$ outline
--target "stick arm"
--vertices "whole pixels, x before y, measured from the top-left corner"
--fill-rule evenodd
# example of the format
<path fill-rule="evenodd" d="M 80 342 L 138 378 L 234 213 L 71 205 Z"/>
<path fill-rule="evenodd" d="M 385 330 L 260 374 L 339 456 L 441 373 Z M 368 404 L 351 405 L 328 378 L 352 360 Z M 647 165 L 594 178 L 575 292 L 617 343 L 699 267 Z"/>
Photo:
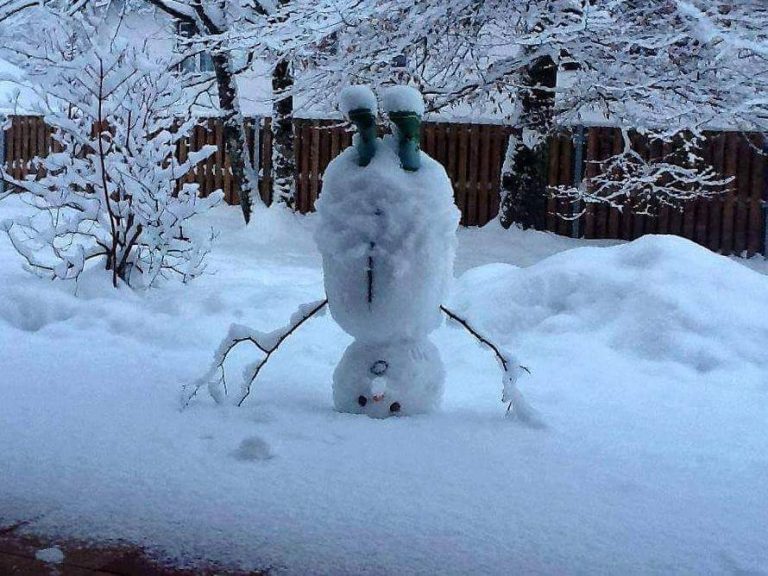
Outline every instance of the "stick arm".
<path fill-rule="evenodd" d="M 503 372 L 503 383 L 502 402 L 508 403 L 507 414 L 512 414 L 522 421 L 533 424 L 537 417 L 535 412 L 526 402 L 516 385 L 517 380 L 521 372 L 531 373 L 526 366 L 518 365 L 514 357 L 508 352 L 494 343 L 475 328 L 464 318 L 444 305 L 440 305 L 440 310 L 452 321 L 462 327 L 482 345 L 493 352 Z"/>
<path fill-rule="evenodd" d="M 214 359 L 208 371 L 200 378 L 189 385 L 184 385 L 182 393 L 182 409 L 186 408 L 202 387 L 207 385 L 211 395 L 217 403 L 224 403 L 224 397 L 229 395 L 224 366 L 228 356 L 240 343 L 249 342 L 264 354 L 259 360 L 247 366 L 244 372 L 244 383 L 235 402 L 240 407 L 250 394 L 252 385 L 262 368 L 287 338 L 293 334 L 310 319 L 323 313 L 328 303 L 327 298 L 320 300 L 300 306 L 286 325 L 272 332 L 265 333 L 237 324 L 231 325 L 227 334 L 220 344 L 214 355 Z"/>

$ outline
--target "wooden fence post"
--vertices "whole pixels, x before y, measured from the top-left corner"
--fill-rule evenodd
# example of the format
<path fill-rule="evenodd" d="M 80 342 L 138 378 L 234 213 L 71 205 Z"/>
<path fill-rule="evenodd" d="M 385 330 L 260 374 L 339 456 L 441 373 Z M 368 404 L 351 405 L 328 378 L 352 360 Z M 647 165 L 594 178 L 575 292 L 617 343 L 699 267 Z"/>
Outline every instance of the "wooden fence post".
<path fill-rule="evenodd" d="M 764 155 L 763 162 L 763 195 L 762 199 L 763 207 L 763 253 L 764 257 L 768 257 L 768 133 L 763 134 L 763 142 L 762 151 Z"/>
<path fill-rule="evenodd" d="M 582 184 L 584 169 L 584 147 L 586 142 L 584 126 L 579 124 L 573 133 L 573 140 L 575 151 L 574 157 L 573 186 L 578 187 Z M 577 218 L 573 217 L 571 228 L 571 236 L 578 239 L 581 235 L 581 216 Z M 572 217 L 580 212 L 582 208 L 582 204 L 580 200 L 575 200 L 573 206 Z"/>
<path fill-rule="evenodd" d="M 6 116 L 0 113 L 0 165 L 5 171 L 6 167 L 6 160 L 5 135 L 5 131 L 4 127 L 6 122 Z M 0 196 L 5 192 L 5 180 L 2 178 L 0 178 Z"/>

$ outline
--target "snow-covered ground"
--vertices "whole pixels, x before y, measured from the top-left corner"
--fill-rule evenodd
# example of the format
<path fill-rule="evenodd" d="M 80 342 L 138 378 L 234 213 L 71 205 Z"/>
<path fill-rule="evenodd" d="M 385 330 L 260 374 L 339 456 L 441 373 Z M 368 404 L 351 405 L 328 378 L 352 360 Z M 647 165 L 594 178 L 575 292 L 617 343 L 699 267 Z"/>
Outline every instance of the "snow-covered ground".
<path fill-rule="evenodd" d="M 529 429 L 503 417 L 499 372 L 491 355 L 455 328 L 443 327 L 433 335 L 449 372 L 444 408 L 435 415 L 377 420 L 333 412 L 330 374 L 350 339 L 326 316 L 315 320 L 283 346 L 261 374 L 255 391 L 242 408 L 218 407 L 205 395 L 180 412 L 180 387 L 205 371 L 214 349 L 232 321 L 266 329 L 282 325 L 298 304 L 322 297 L 320 259 L 311 237 L 315 218 L 294 216 L 280 209 L 259 210 L 246 230 L 236 208 L 220 207 L 204 222 L 222 230 L 211 260 L 211 274 L 186 286 L 170 285 L 145 293 L 113 290 L 93 273 L 78 286 L 36 280 L 24 271 L 5 238 L 0 238 L 0 524 L 37 517 L 27 530 L 69 538 L 124 539 L 191 563 L 197 558 L 291 574 L 768 574 L 768 267 L 761 258 L 743 265 L 675 237 L 646 237 L 630 244 L 587 243 L 535 232 L 504 231 L 496 226 L 461 231 L 453 305 L 507 346 L 533 371 L 519 385 L 546 425 Z M 14 199 L 0 203 L 0 220 L 18 210 Z"/>

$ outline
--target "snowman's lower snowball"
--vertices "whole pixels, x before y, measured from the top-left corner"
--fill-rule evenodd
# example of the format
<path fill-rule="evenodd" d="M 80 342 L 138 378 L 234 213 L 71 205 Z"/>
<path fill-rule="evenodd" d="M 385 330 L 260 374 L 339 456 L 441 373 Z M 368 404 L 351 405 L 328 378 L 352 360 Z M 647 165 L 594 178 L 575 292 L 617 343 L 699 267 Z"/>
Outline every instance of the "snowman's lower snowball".
<path fill-rule="evenodd" d="M 418 339 L 404 340 L 379 344 L 371 344 L 355 341 L 346 350 L 333 375 L 333 397 L 336 410 L 349 413 L 366 414 L 372 417 L 383 418 L 394 415 L 409 415 L 433 411 L 440 404 L 444 388 L 445 372 L 438 350 L 427 337 Z"/>

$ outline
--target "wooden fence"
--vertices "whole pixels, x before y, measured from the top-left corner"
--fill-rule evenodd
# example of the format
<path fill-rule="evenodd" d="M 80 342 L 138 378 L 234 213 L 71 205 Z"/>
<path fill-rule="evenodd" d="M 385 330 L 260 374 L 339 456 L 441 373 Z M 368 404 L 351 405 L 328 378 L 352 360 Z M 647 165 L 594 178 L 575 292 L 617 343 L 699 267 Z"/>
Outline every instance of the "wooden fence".
<path fill-rule="evenodd" d="M 462 211 L 461 223 L 466 226 L 482 225 L 495 218 L 499 208 L 500 175 L 509 129 L 503 125 L 485 124 L 461 124 L 424 122 L 422 132 L 422 150 L 444 165 L 453 185 L 456 204 Z M 322 188 L 322 176 L 328 163 L 341 151 L 351 144 L 351 133 L 346 123 L 326 120 L 297 120 L 295 145 L 297 168 L 296 193 L 296 208 L 303 213 L 311 211 Z"/>
<path fill-rule="evenodd" d="M 189 137 L 178 144 L 177 153 L 180 161 L 185 161 L 190 151 L 196 151 L 207 145 L 217 146 L 217 152 L 200 164 L 183 179 L 186 183 L 198 183 L 201 196 L 206 196 L 216 189 L 222 190 L 228 203 L 235 204 L 239 203 L 239 189 L 232 177 L 229 156 L 225 153 L 222 124 L 211 118 L 193 129 Z M 10 126 L 5 133 L 4 145 L 6 170 L 16 179 L 23 179 L 31 172 L 30 160 L 38 156 L 43 157 L 57 148 L 52 132 L 40 116 L 26 116 L 18 115 L 10 118 Z M 271 201 L 271 141 L 270 118 L 260 123 L 258 138 L 255 129 L 256 121 L 250 118 L 246 124 L 246 138 L 249 156 L 254 165 L 262 168 L 259 179 L 259 192 L 263 200 L 268 203 Z"/>
<path fill-rule="evenodd" d="M 617 238 L 632 239 L 647 233 L 665 233 L 681 235 L 724 254 L 765 252 L 765 202 L 768 198 L 768 163 L 759 150 L 763 145 L 763 135 L 721 132 L 708 134 L 704 146 L 704 159 L 722 175 L 735 177 L 730 191 L 714 199 L 687 202 L 682 211 L 660 206 L 657 216 L 634 214 L 630 205 L 620 210 L 601 205 L 588 205 L 585 214 L 574 223 L 559 216 L 571 214 L 572 206 L 550 195 L 546 204 L 546 228 L 559 234 L 592 238 Z M 444 165 L 453 185 L 456 203 L 462 213 L 462 224 L 468 226 L 484 225 L 498 214 L 500 173 L 510 129 L 504 125 L 424 122 L 421 148 Z M 296 189 L 295 208 L 302 213 L 311 211 L 322 189 L 322 176 L 328 163 L 351 142 L 351 131 L 346 124 L 337 120 L 296 119 L 294 123 L 295 131 Z M 189 140 L 181 143 L 177 152 L 183 162 L 189 151 L 212 143 L 219 151 L 186 176 L 186 181 L 197 182 L 203 195 L 222 188 L 229 203 L 237 203 L 240 197 L 229 168 L 229 159 L 224 149 L 221 124 L 213 119 L 194 129 Z M 7 170 L 16 178 L 27 176 L 30 158 L 47 155 L 52 145 L 51 131 L 38 116 L 14 116 L 5 138 L 5 159 Z M 270 119 L 249 120 L 245 126 L 249 155 L 259 171 L 259 192 L 265 202 L 270 203 L 272 195 L 271 166 L 272 155 Z M 588 178 L 601 169 L 601 162 L 621 149 L 622 139 L 618 128 L 587 128 L 581 151 L 581 173 Z M 550 141 L 548 182 L 550 186 L 575 184 L 577 151 L 572 136 L 564 133 Z M 660 158 L 668 152 L 661 143 L 645 141 L 635 134 L 635 144 L 646 159 Z"/>

